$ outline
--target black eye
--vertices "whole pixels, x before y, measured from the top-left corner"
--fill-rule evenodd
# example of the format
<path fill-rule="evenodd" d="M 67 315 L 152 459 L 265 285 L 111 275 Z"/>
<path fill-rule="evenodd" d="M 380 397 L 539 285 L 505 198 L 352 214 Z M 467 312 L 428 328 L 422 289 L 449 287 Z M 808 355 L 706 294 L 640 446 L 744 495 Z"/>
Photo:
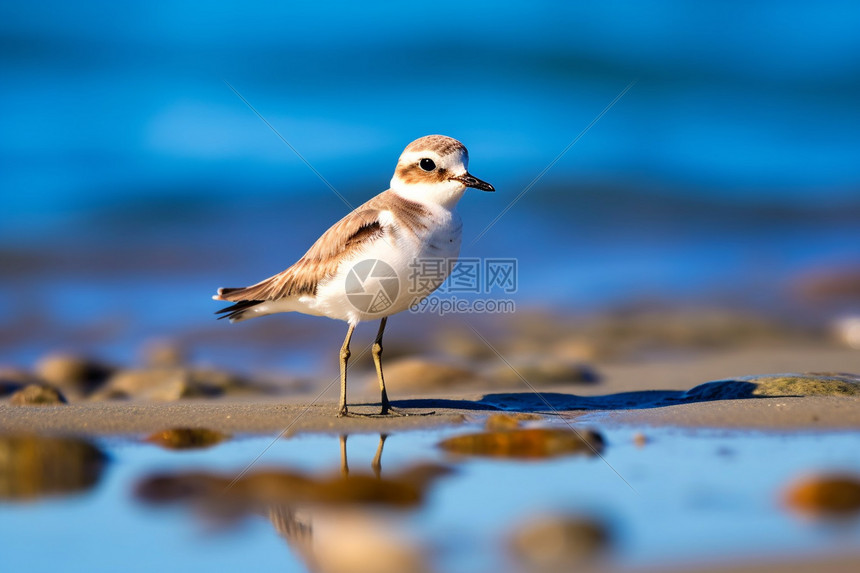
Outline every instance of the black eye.
<path fill-rule="evenodd" d="M 430 172 L 436 168 L 436 165 L 432 159 L 426 158 L 421 159 L 419 164 L 422 170 Z"/>

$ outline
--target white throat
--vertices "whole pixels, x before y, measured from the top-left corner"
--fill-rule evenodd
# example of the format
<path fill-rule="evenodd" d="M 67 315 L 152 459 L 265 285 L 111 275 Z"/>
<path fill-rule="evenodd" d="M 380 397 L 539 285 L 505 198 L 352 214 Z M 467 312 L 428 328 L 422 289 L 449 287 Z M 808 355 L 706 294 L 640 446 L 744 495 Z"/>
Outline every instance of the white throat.
<path fill-rule="evenodd" d="M 448 210 L 453 211 L 467 188 L 457 180 L 449 180 L 444 182 L 428 183 L 405 183 L 396 175 L 391 179 L 390 186 L 392 191 L 405 199 L 427 205 L 438 205 Z"/>

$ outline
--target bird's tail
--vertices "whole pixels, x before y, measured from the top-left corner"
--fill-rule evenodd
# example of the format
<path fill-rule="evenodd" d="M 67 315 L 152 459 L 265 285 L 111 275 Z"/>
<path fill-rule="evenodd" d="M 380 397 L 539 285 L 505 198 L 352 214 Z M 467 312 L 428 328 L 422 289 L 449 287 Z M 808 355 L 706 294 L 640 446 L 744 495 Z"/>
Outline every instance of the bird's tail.
<path fill-rule="evenodd" d="M 217 318 L 222 319 L 227 318 L 232 323 L 251 318 L 249 314 L 252 309 L 265 301 L 242 301 L 217 311 L 216 314 L 222 315 Z"/>
<path fill-rule="evenodd" d="M 240 321 L 252 317 L 253 313 L 249 315 L 249 310 L 266 301 L 258 300 L 244 300 L 241 295 L 246 288 L 219 288 L 217 294 L 213 296 L 213 300 L 235 302 L 235 304 L 217 311 L 216 314 L 220 314 L 219 319 L 227 318 L 232 323 Z"/>

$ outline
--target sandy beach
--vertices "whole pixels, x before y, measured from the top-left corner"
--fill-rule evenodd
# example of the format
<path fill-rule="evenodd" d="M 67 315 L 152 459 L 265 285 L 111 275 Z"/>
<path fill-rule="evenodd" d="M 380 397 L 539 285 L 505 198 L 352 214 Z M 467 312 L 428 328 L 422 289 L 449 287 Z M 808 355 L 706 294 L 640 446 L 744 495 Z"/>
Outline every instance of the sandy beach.
<path fill-rule="evenodd" d="M 742 389 L 729 389 L 721 396 L 703 398 L 688 394 L 690 390 L 707 382 L 790 372 L 860 372 L 860 352 L 848 349 L 783 348 L 774 350 L 736 351 L 689 356 L 683 359 L 631 364 L 607 364 L 594 366 L 602 378 L 597 384 L 567 383 L 540 386 L 540 397 L 524 384 L 521 390 L 472 389 L 404 393 L 395 391 L 393 404 L 415 412 L 434 411 L 434 415 L 397 418 L 336 418 L 336 387 L 320 395 L 311 393 L 282 396 L 199 398 L 168 402 L 134 400 L 121 401 L 79 402 L 54 406 L 20 407 L 0 402 L 0 433 L 34 432 L 85 435 L 107 435 L 147 433 L 170 427 L 198 427 L 233 433 L 324 433 L 387 432 L 480 423 L 493 411 L 537 412 L 550 420 L 561 417 L 582 422 L 639 426 L 667 426 L 717 428 L 800 429 L 860 428 L 860 395 L 815 395 L 745 396 Z M 374 392 L 366 389 L 350 394 L 358 412 L 374 413 Z"/>

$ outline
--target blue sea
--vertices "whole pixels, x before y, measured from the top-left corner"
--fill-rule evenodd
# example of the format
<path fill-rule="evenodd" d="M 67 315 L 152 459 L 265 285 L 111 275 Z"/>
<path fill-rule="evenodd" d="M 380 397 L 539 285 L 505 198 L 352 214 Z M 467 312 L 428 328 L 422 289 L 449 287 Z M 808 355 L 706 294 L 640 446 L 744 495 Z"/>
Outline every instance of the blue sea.
<path fill-rule="evenodd" d="M 517 259 L 517 308 L 542 307 L 584 313 L 650 299 L 711 305 L 732 304 L 786 314 L 846 312 L 846 307 L 809 309 L 794 293 L 807 276 L 860 267 L 860 7 L 854 2 L 783 2 L 457 3 L 421 3 L 46 2 L 5 4 L 0 19 L 0 273 L 0 359 L 21 364 L 53 348 L 77 349 L 125 361 L 135 346 L 152 337 L 190 336 L 225 326 L 212 320 L 214 288 L 254 283 L 292 264 L 330 224 L 387 186 L 398 155 L 409 141 L 432 132 L 454 136 L 469 146 L 472 173 L 496 185 L 496 194 L 470 193 L 463 199 L 464 257 Z"/>

